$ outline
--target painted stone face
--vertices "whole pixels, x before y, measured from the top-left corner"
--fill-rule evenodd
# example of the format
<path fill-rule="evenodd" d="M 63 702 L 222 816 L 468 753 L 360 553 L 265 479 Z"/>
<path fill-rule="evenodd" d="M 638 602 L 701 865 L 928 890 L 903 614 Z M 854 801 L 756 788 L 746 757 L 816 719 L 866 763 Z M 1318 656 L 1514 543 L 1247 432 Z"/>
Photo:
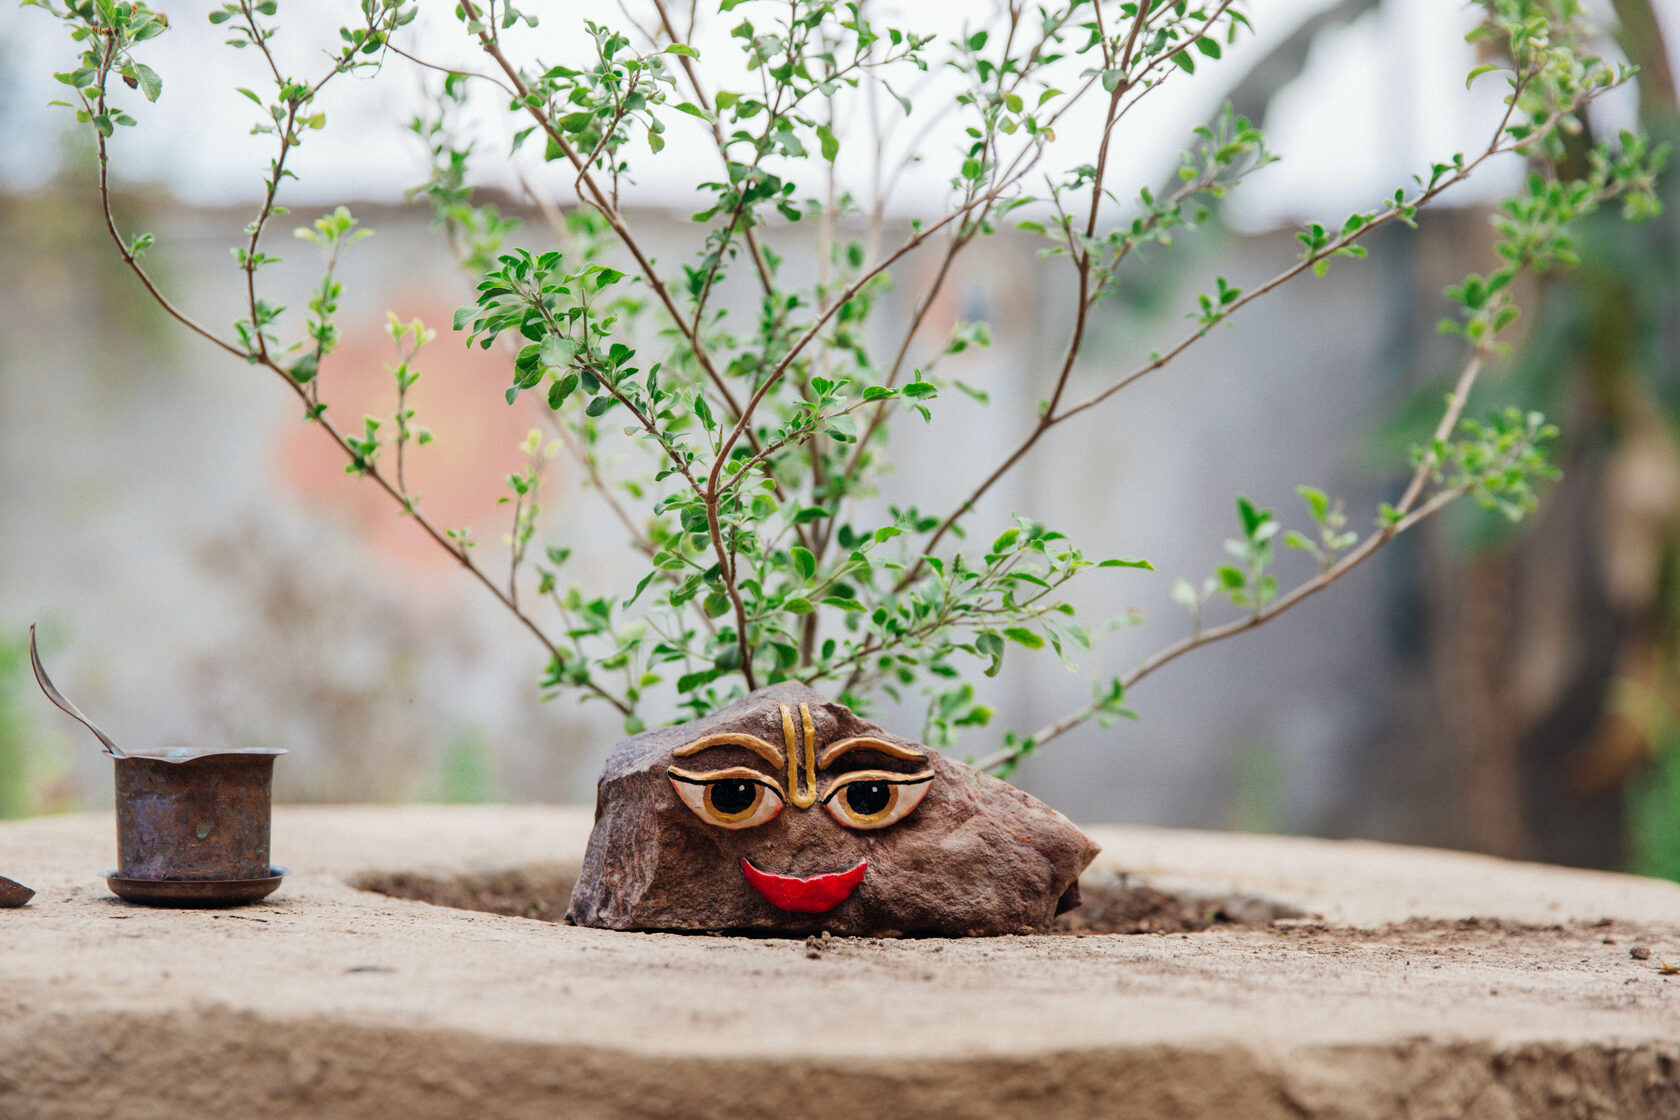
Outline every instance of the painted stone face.
<path fill-rule="evenodd" d="M 1060 814 L 1013 787 L 877 727 L 799 684 L 766 688 L 705 719 L 639 734 L 613 749 L 598 788 L 596 821 L 567 916 L 574 924 L 627 930 L 732 931 L 802 935 L 824 929 L 840 935 L 918 934 L 956 936 L 1008 934 L 1044 927 L 1058 911 L 1077 904 L 1076 880 L 1098 849 Z"/>

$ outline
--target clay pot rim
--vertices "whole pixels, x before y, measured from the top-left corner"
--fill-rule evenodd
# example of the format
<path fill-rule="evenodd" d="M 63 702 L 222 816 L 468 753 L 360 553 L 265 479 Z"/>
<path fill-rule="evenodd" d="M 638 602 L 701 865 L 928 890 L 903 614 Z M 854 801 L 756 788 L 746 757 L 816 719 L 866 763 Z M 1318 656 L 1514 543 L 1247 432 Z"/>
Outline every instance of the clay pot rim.
<path fill-rule="evenodd" d="M 130 760 L 178 764 L 202 760 L 208 758 L 228 756 L 276 757 L 290 752 L 285 748 L 192 748 L 176 747 L 172 748 L 158 748 L 152 751 L 127 751 L 124 758 L 115 759 L 119 763 Z"/>

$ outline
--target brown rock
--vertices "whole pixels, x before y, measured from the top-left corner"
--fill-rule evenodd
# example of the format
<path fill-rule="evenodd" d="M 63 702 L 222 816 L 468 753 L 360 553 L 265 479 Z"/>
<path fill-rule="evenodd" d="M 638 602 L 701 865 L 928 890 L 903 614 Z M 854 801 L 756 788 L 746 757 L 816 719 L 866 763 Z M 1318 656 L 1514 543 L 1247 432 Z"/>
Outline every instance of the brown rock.
<path fill-rule="evenodd" d="M 883 931 L 950 936 L 1003 935 L 1047 925 L 1099 848 L 1062 815 L 1008 784 L 883 730 L 800 684 L 782 684 L 758 691 L 708 718 L 643 733 L 620 743 L 609 756 L 598 789 L 595 823 L 567 917 L 576 924 L 624 930 L 735 931 L 802 936 L 826 929 L 837 935 L 882 935 Z"/>
<path fill-rule="evenodd" d="M 13 880 L 0 876 L 0 907 L 20 907 L 26 904 L 36 894 L 33 890 Z"/>

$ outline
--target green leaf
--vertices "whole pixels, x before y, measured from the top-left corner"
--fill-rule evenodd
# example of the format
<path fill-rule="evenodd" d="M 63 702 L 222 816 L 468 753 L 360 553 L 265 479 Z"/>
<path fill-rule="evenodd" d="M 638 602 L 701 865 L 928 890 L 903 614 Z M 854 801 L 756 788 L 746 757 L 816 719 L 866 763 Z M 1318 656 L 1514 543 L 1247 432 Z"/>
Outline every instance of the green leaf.
<path fill-rule="evenodd" d="M 688 693 L 725 675 L 726 671 L 714 668 L 702 670 L 686 674 L 678 679 L 676 687 L 679 693 Z"/>
<path fill-rule="evenodd" d="M 1489 72 L 1503 68 L 1496 64 L 1484 64 L 1475 67 L 1470 70 L 1466 78 L 1465 85 L 1468 89 L 1478 77 Z"/>
<path fill-rule="evenodd" d="M 587 415 L 591 417 L 599 417 L 607 412 L 616 402 L 616 398 L 603 394 L 592 399 L 586 409 Z"/>
<path fill-rule="evenodd" d="M 839 143 L 828 124 L 819 124 L 816 129 L 820 143 L 822 156 L 827 161 L 832 163 L 838 154 Z"/>
<path fill-rule="evenodd" d="M 674 55 L 696 59 L 700 58 L 699 52 L 692 46 L 681 43 L 671 43 L 664 49 L 663 54 Z"/>
<path fill-rule="evenodd" d="M 579 380 L 577 373 L 569 373 L 555 381 L 550 387 L 548 394 L 548 402 L 551 409 L 558 410 L 567 398 L 577 387 Z"/>
<path fill-rule="evenodd" d="M 156 102 L 162 90 L 162 80 L 150 67 L 140 63 L 134 63 L 134 73 L 139 85 L 139 89 L 149 102 Z"/>
<path fill-rule="evenodd" d="M 1303 485 L 1297 487 L 1297 493 L 1307 504 L 1311 515 L 1314 521 L 1321 525 L 1325 523 L 1329 510 L 1329 500 L 1327 494 L 1323 491 L 1313 487 Z"/>
<path fill-rule="evenodd" d="M 659 573 L 657 569 L 647 573 L 638 583 L 634 592 L 624 604 L 627 607 L 635 602 Z"/>
<path fill-rule="evenodd" d="M 287 372 L 297 384 L 305 384 L 314 379 L 317 373 L 318 361 L 316 354 L 312 352 L 304 355 L 291 365 Z"/>
<path fill-rule="evenodd" d="M 1245 535 L 1252 538 L 1261 526 L 1269 517 L 1269 512 L 1263 513 L 1256 508 L 1246 497 L 1239 496 L 1237 500 L 1239 515 L 1243 525 Z"/>
<path fill-rule="evenodd" d="M 796 546 L 791 549 L 791 555 L 796 569 L 804 579 L 809 580 L 814 576 L 816 568 L 816 561 L 813 553 L 808 549 L 801 546 Z"/>
<path fill-rule="evenodd" d="M 1034 631 L 1021 627 L 1009 627 L 1002 632 L 1004 636 L 1030 649 L 1041 649 L 1045 644 L 1044 638 Z"/>
<path fill-rule="evenodd" d="M 814 610 L 814 606 L 808 599 L 796 596 L 784 601 L 783 608 L 786 612 L 798 615 L 809 614 Z"/>
<path fill-rule="evenodd" d="M 576 346 L 568 340 L 553 334 L 544 335 L 538 351 L 540 360 L 543 365 L 553 367 L 564 367 L 576 353 Z"/>
<path fill-rule="evenodd" d="M 1100 568 L 1113 568 L 1117 567 L 1130 568 L 1135 568 L 1153 571 L 1153 566 L 1149 561 L 1141 559 L 1128 559 L 1113 558 L 1103 560 L 1096 565 Z"/>

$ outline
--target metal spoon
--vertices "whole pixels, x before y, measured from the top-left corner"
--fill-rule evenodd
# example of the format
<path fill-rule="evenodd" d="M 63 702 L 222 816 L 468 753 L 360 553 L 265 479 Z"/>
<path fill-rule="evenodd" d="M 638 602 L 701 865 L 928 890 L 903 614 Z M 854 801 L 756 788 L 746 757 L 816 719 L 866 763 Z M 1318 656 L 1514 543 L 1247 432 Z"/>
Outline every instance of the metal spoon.
<path fill-rule="evenodd" d="M 96 726 L 73 704 L 60 693 L 50 680 L 38 656 L 35 637 L 35 625 L 30 626 L 29 652 L 33 671 L 39 686 L 53 704 L 88 728 L 102 742 L 106 754 L 114 758 L 127 758 L 127 754 Z"/>

